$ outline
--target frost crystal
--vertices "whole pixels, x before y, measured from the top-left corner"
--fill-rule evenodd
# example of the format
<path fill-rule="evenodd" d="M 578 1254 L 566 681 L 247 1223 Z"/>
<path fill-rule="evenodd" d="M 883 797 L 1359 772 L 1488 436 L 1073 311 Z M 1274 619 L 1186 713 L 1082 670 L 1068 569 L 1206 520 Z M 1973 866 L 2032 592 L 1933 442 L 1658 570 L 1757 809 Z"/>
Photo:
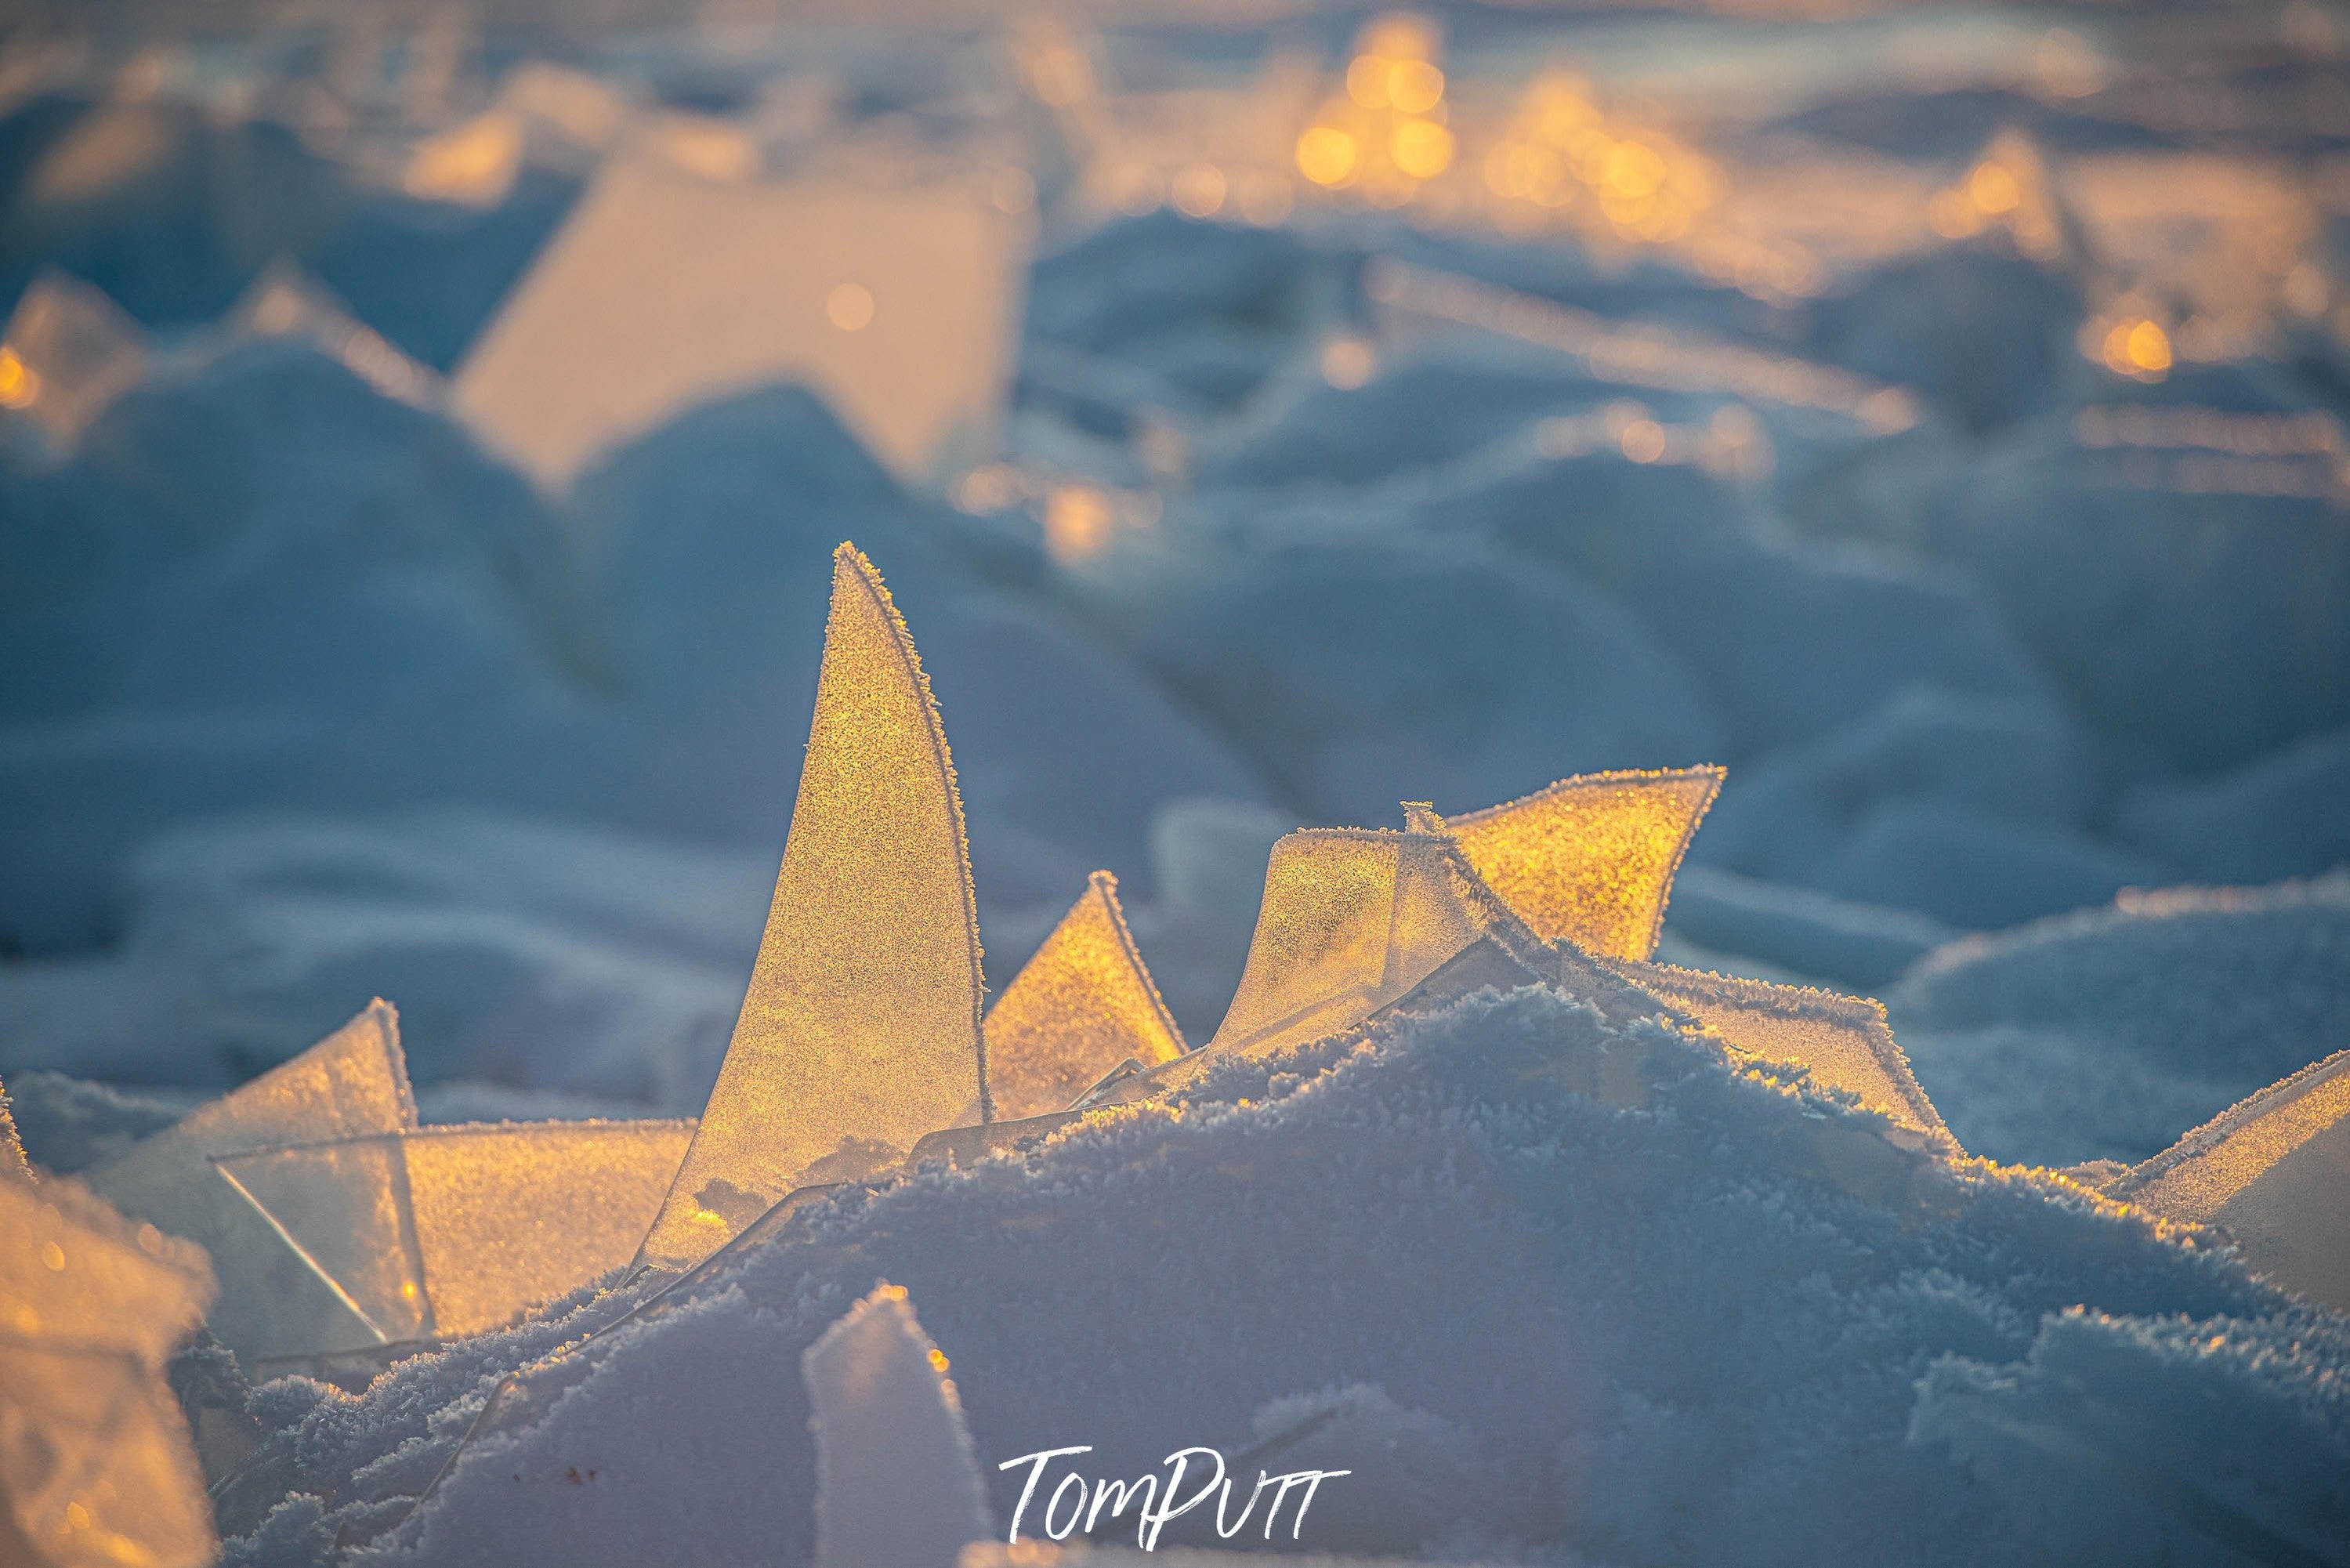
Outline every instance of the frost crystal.
<path fill-rule="evenodd" d="M 1622 963 L 1615 971 L 1679 1012 L 1707 1026 L 1738 1051 L 1756 1057 L 1804 1066 L 1816 1084 L 1850 1092 L 1867 1108 L 1881 1113 L 1905 1127 L 1939 1140 L 1949 1137 L 1941 1118 L 1919 1086 L 1888 1025 L 1882 1004 L 1863 998 L 1649 963 Z"/>
<path fill-rule="evenodd" d="M 1407 805 L 1407 826 L 1451 835 L 1492 890 L 1545 940 L 1568 940 L 1593 954 L 1643 961 L 1653 953 L 1672 882 L 1690 838 L 1721 785 L 1720 768 L 1698 767 L 1668 772 L 1620 772 L 1570 777 L 1516 801 L 1444 819 L 1419 802 Z"/>
<path fill-rule="evenodd" d="M 2337 1053 L 2256 1094 L 2116 1180 L 2107 1194 L 2169 1219 L 2223 1226 L 2238 1241 L 2250 1266 L 2293 1290 L 2340 1309 L 2350 1308 L 2350 1050 Z"/>
<path fill-rule="evenodd" d="M 201 1254 L 145 1225 L 135 1229 L 70 1180 L 0 1176 L 0 1562 L 61 1568 L 135 1563 L 158 1568 L 192 1568 L 211 1561 L 215 1548 L 211 1510 L 185 1420 L 162 1376 L 163 1362 L 198 1323 L 213 1288 Z"/>
<path fill-rule="evenodd" d="M 996 1116 L 1018 1119 L 1062 1110 L 1128 1057 L 1148 1068 L 1183 1054 L 1186 1045 L 1136 949 L 1118 904 L 1115 877 L 1097 870 L 1083 894 L 987 1012 L 984 1024 L 990 1095 Z"/>
<path fill-rule="evenodd" d="M 987 1120 L 982 1045 L 980 949 L 962 813 L 937 710 L 904 624 L 870 562 L 847 544 L 839 548 L 815 715 L 792 823 L 761 949 L 733 1038 L 694 1140 L 639 1257 L 649 1266 L 681 1270 L 711 1253 L 798 1185 L 860 1177 L 899 1158 L 924 1134 L 966 1118 L 975 1101 Z"/>
<path fill-rule="evenodd" d="M 475 1334 L 511 1323 L 525 1307 L 567 1293 L 629 1262 L 666 1193 L 693 1132 L 691 1121 L 546 1122 L 441 1127 L 232 1156 L 216 1161 L 224 1177 L 333 1283 L 382 1344 Z"/>
<path fill-rule="evenodd" d="M 301 1054 L 87 1173 L 88 1184 L 128 1214 L 200 1242 L 210 1252 L 223 1285 L 208 1327 L 245 1359 L 357 1349 L 380 1342 L 378 1334 L 215 1170 L 212 1160 L 269 1147 L 398 1132 L 417 1126 L 394 1008 L 379 999 L 340 1029 Z"/>
<path fill-rule="evenodd" d="M 0 1176 L 30 1177 L 31 1171 L 4 1086 L 0 1086 Z"/>
<path fill-rule="evenodd" d="M 982 1484 L 946 1358 L 922 1332 L 901 1288 L 884 1282 L 819 1337 L 801 1356 L 817 1450 L 816 1568 L 953 1568 L 961 1547 L 993 1533 Z"/>

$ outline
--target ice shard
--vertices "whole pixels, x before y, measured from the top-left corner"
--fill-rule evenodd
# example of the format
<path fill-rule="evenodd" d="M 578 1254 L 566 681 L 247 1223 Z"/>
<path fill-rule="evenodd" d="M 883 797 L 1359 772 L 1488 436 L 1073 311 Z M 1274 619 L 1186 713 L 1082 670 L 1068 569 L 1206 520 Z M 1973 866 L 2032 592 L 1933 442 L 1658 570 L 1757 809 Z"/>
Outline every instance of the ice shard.
<path fill-rule="evenodd" d="M 901 1158 L 924 1134 L 987 1110 L 982 1041 L 980 946 L 962 814 L 942 726 L 911 640 L 877 572 L 847 544 L 837 552 L 830 616 L 806 762 L 765 932 L 734 1033 L 694 1140 L 639 1257 L 646 1265 L 680 1270 L 708 1255 L 797 1186 L 856 1178 Z"/>
<path fill-rule="evenodd" d="M 130 1215 L 201 1243 L 212 1256 L 222 1288 L 208 1325 L 215 1335 L 246 1359 L 359 1349 L 383 1342 L 374 1328 L 217 1173 L 213 1159 L 265 1147 L 399 1132 L 417 1124 L 394 1008 L 379 999 L 325 1040 L 85 1174 L 89 1186 Z"/>
<path fill-rule="evenodd" d="M 4 1086 L 0 1086 L 0 1177 L 10 1176 L 30 1178 L 31 1170 L 10 1106 Z"/>
<path fill-rule="evenodd" d="M 1814 1083 L 1853 1093 L 1864 1106 L 1936 1142 L 1955 1148 L 1941 1118 L 1918 1083 L 1887 1023 L 1883 1006 L 1872 1000 L 1652 963 L 1622 962 L 1612 966 L 1616 972 L 1680 1012 L 1705 1025 L 1741 1053 L 1804 1067 Z"/>
<path fill-rule="evenodd" d="M 2169 1219 L 2222 1226 L 2235 1238 L 2250 1265 L 2280 1284 L 2334 1308 L 2350 1311 L 2350 1052 L 2343 1050 L 2258 1093 L 2119 1178 L 2106 1189 L 2108 1195 Z"/>
<path fill-rule="evenodd" d="M 945 1356 L 921 1330 L 902 1288 L 884 1282 L 826 1331 L 801 1357 L 817 1451 L 815 1563 L 821 1568 L 955 1568 L 962 1547 L 993 1534 L 977 1463 Z"/>
<path fill-rule="evenodd" d="M 94 418 L 144 375 L 147 359 L 145 335 L 137 324 L 99 288 L 62 272 L 49 271 L 36 278 L 21 296 L 0 340 L 0 406 L 29 418 L 56 450 L 68 449 Z"/>
<path fill-rule="evenodd" d="M 1544 940 L 1566 940 L 1601 956 L 1644 961 L 1653 953 L 1673 879 L 1690 841 L 1721 785 L 1722 770 L 1707 766 L 1659 772 L 1618 772 L 1570 777 L 1516 801 L 1444 819 L 1422 804 L 1407 804 L 1407 826 L 1451 834 L 1492 891 Z"/>
<path fill-rule="evenodd" d="M 67 1568 L 147 1564 L 156 1568 L 199 1568 L 215 1553 L 212 1512 L 186 1423 L 163 1376 L 163 1362 L 199 1324 L 213 1286 L 200 1252 L 148 1225 L 133 1226 L 68 1179 L 34 1183 L 22 1176 L 0 1176 L 0 1562 Z"/>
<path fill-rule="evenodd" d="M 441 377 L 356 318 L 341 300 L 323 284 L 290 263 L 278 261 L 265 268 L 232 307 L 227 326 L 233 336 L 296 338 L 307 341 L 391 399 L 421 407 L 436 406 L 446 393 Z"/>
<path fill-rule="evenodd" d="M 785 379 L 812 384 L 877 456 L 910 480 L 987 455 L 1007 384 L 1029 219 L 1004 213 L 984 189 L 863 186 L 843 179 L 733 183 L 694 178 L 646 158 L 620 157 L 607 164 L 457 371 L 452 405 L 486 441 L 551 489 L 563 489 L 600 452 L 661 425 L 688 407 Z"/>
<path fill-rule="evenodd" d="M 1184 1054 L 1185 1042 L 1136 950 L 1118 899 L 1116 880 L 1107 871 L 1096 871 L 1083 894 L 986 1013 L 984 1024 L 990 1096 L 996 1116 L 1017 1119 L 1062 1110 L 1128 1057 L 1148 1067 Z"/>
<path fill-rule="evenodd" d="M 1444 835 L 1367 829 L 1323 828 L 1291 833 L 1276 843 L 1270 858 L 1259 916 L 1240 985 L 1211 1047 L 1261 1052 L 1316 1039 L 1351 1026 L 1402 996 L 1492 928 L 1493 917 L 1456 846 Z"/>
<path fill-rule="evenodd" d="M 216 1163 L 236 1189 L 328 1279 L 387 1343 L 475 1334 L 512 1322 L 529 1305 L 560 1295 L 629 1262 L 669 1189 L 694 1130 L 689 1120 L 540 1122 L 444 1126 L 224 1157 Z"/>

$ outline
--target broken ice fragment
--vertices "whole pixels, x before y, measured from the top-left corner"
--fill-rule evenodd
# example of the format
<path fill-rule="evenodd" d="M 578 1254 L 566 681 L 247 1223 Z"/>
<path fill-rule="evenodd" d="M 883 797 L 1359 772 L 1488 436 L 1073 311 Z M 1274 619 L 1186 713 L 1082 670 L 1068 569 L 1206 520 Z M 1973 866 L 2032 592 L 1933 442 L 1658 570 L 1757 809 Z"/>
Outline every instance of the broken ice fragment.
<path fill-rule="evenodd" d="M 599 452 L 658 427 L 688 407 L 780 380 L 812 383 L 875 454 L 906 478 L 924 478 L 986 454 L 1004 389 L 1028 219 L 1005 215 L 981 189 L 893 190 L 839 182 L 721 183 L 663 169 L 652 159 L 621 158 L 607 165 L 470 353 L 456 377 L 453 405 L 487 441 L 551 489 L 563 490 Z"/>
<path fill-rule="evenodd" d="M 68 1568 L 129 1563 L 190 1568 L 209 1562 L 215 1549 L 211 1512 L 186 1425 L 161 1373 L 165 1360 L 199 1324 L 213 1285 L 200 1251 L 146 1225 L 133 1226 L 71 1179 L 0 1176 L 0 1561 Z"/>
<path fill-rule="evenodd" d="M 299 1249 L 389 1343 L 470 1335 L 508 1324 L 531 1305 L 563 1294 L 629 1262 L 669 1189 L 694 1130 L 688 1121 L 555 1121 L 422 1127 L 394 1134 L 228 1156 L 216 1162 L 240 1192 Z"/>
<path fill-rule="evenodd" d="M 207 1326 L 244 1359 L 349 1350 L 381 1343 L 381 1336 L 216 1172 L 213 1159 L 271 1147 L 389 1133 L 415 1127 L 416 1117 L 393 1008 L 379 999 L 340 1029 L 301 1054 L 86 1173 L 89 1185 L 129 1214 L 201 1244 L 211 1253 L 223 1289 Z"/>
<path fill-rule="evenodd" d="M 198 1325 L 213 1285 L 201 1251 L 148 1225 L 134 1225 L 68 1178 L 48 1178 L 36 1183 L 20 1177 L 0 1177 L 0 1334 L 26 1344 L 53 1340 L 123 1351 L 157 1366 Z"/>
<path fill-rule="evenodd" d="M 1742 1054 L 1804 1067 L 1814 1083 L 1855 1094 L 1865 1106 L 1938 1142 L 1949 1141 L 1948 1130 L 1915 1077 L 1887 1022 L 1882 1005 L 1871 1000 L 1658 964 L 1627 962 L 1614 966 L 1616 972 L 1704 1025 Z"/>
<path fill-rule="evenodd" d="M 10 1106 L 4 1086 L 0 1086 L 0 1177 L 11 1176 L 30 1178 L 31 1170 Z"/>
<path fill-rule="evenodd" d="M 1211 1048 L 1263 1052 L 1326 1036 L 1351 1025 L 1401 996 L 1484 932 L 1492 918 L 1476 898 L 1475 880 L 1451 841 L 1440 835 L 1364 829 L 1308 829 L 1285 836 L 1272 849 L 1257 924 L 1240 985 Z"/>
<path fill-rule="evenodd" d="M 211 1506 L 184 1417 L 160 1370 L 120 1350 L 23 1345 L 0 1333 L 0 1562 L 32 1568 L 203 1568 L 217 1552 Z"/>
<path fill-rule="evenodd" d="M 291 264 L 280 261 L 265 267 L 231 309 L 228 326 L 232 334 L 269 337 L 291 337 L 307 341 L 386 396 L 416 406 L 434 406 L 445 393 L 441 378 L 355 317 L 328 287 Z"/>
<path fill-rule="evenodd" d="M 54 449 L 68 449 L 88 424 L 119 395 L 138 382 L 145 369 L 146 349 L 142 330 L 99 289 L 65 273 L 49 271 L 36 278 L 21 296 L 0 342 L 0 407 L 20 412 L 35 421 Z"/>
<path fill-rule="evenodd" d="M 877 572 L 851 545 L 839 547 L 815 713 L 800 784 L 764 936 L 733 1038 L 692 1145 L 639 1261 L 681 1270 L 706 1256 L 805 1179 L 804 1172 L 845 1147 L 880 1144 L 899 1156 L 926 1133 L 958 1122 L 976 1102 L 987 1120 L 982 1053 L 980 949 L 963 818 L 943 729 L 910 639 Z"/>
<path fill-rule="evenodd" d="M 1602 956 L 1644 961 L 1652 954 L 1672 882 L 1690 838 L 1721 785 L 1722 771 L 1712 766 L 1659 772 L 1620 772 L 1569 777 L 1519 800 L 1446 819 L 1420 803 L 1407 804 L 1407 826 L 1452 835 L 1486 885 L 1545 940 L 1566 940 Z"/>
<path fill-rule="evenodd" d="M 2108 1195 L 2173 1220 L 2221 1225 L 2236 1239 L 2249 1265 L 2283 1286 L 2338 1309 L 2350 1310 L 2350 1051 L 2341 1051 L 2260 1092 L 2124 1175 L 2106 1189 Z"/>
<path fill-rule="evenodd" d="M 1136 949 L 1118 901 L 1115 878 L 1107 871 L 1096 871 L 1083 894 L 986 1013 L 984 1027 L 990 1096 L 996 1116 L 1020 1119 L 1064 1109 L 1126 1057 L 1151 1066 L 1183 1054 L 1185 1044 Z"/>
<path fill-rule="evenodd" d="M 993 1533 L 974 1454 L 944 1355 L 922 1331 L 901 1289 L 884 1282 L 827 1331 L 801 1357 L 817 1449 L 815 1563 L 823 1568 L 953 1568 L 962 1547 Z"/>

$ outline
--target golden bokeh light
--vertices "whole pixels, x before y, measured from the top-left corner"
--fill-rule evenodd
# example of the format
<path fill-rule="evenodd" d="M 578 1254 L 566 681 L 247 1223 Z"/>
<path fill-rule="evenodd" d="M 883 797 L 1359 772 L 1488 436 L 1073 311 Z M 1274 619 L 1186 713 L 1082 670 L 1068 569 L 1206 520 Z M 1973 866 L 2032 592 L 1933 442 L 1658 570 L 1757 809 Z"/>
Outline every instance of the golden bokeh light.
<path fill-rule="evenodd" d="M 1202 219 L 1212 216 L 1225 205 L 1228 185 L 1223 172 L 1212 164 L 1191 164 L 1179 171 L 1170 184 L 1171 202 L 1178 211 L 1189 218 Z"/>
<path fill-rule="evenodd" d="M 1296 145 L 1295 154 L 1298 171 L 1319 186 L 1338 186 L 1354 175 L 1359 161 L 1359 150 L 1355 137 L 1332 126 L 1315 126 L 1302 134 Z"/>
<path fill-rule="evenodd" d="M 1108 496 L 1095 485 L 1066 484 L 1055 487 L 1047 499 L 1044 517 L 1046 548 L 1055 559 L 1066 562 L 1081 560 L 1097 554 L 1107 545 L 1115 530 L 1116 515 Z"/>
<path fill-rule="evenodd" d="M 1443 172 L 1452 161 L 1454 141 L 1450 130 L 1430 119 L 1407 119 L 1396 126 L 1389 140 L 1389 155 L 1398 169 L 1417 180 L 1431 179 Z"/>
<path fill-rule="evenodd" d="M 1978 164 L 1969 175 L 1966 186 L 1967 193 L 1976 207 L 1986 214 L 2001 214 L 2014 211 L 2022 202 L 2022 190 L 2015 175 L 2002 164 L 1991 160 Z"/>
<path fill-rule="evenodd" d="M 870 325 L 874 318 L 876 306 L 871 290 L 854 281 L 837 284 L 827 295 L 825 306 L 827 317 L 833 326 L 846 332 L 857 332 Z"/>
<path fill-rule="evenodd" d="M 14 347 L 0 345 L 0 407 L 19 410 L 28 407 L 38 399 L 41 385 L 38 374 L 26 365 Z"/>
<path fill-rule="evenodd" d="M 1377 368 L 1377 354 L 1372 345 L 1360 337 L 1348 335 L 1333 337 L 1324 345 L 1319 357 L 1319 369 L 1324 380 L 1335 389 L 1350 390 L 1359 389 L 1369 381 Z"/>

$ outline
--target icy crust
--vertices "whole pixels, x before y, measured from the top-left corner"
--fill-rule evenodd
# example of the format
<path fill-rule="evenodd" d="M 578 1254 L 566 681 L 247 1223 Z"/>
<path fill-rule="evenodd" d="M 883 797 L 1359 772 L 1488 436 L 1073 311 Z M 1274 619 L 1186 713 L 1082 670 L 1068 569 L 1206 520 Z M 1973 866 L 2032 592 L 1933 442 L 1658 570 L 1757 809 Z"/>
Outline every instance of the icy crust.
<path fill-rule="evenodd" d="M 2126 896 L 2111 906 L 1945 947 L 1884 994 L 1898 1038 L 1954 1132 L 1969 1148 L 1995 1158 L 2061 1165 L 2099 1158 L 2142 1161 L 2235 1103 L 2339 1048 L 2350 1035 L 2350 874 L 2267 888 L 2179 889 Z"/>
<path fill-rule="evenodd" d="M 227 1563 L 366 1563 L 810 1562 L 816 1469 L 800 1355 L 882 1277 L 910 1289 L 953 1373 L 1000 1519 L 1010 1514 L 997 1462 L 1053 1446 L 1091 1443 L 1087 1473 L 1139 1475 L 1190 1442 L 1238 1449 L 1332 1403 L 1349 1410 L 1283 1463 L 1360 1468 L 1363 1481 L 1324 1488 L 1309 1549 L 1362 1553 L 1572 1550 L 1601 1561 L 1951 1563 L 2031 1560 L 2045 1484 L 2032 1465 L 1970 1464 L 1954 1420 L 1923 1415 L 1918 1380 L 2033 1400 L 2029 1421 L 2073 1454 L 2072 1516 L 2195 1561 L 2217 1556 L 2211 1527 L 2327 1557 L 2350 1549 L 2336 1481 L 2350 1456 L 2343 1323 L 2296 1306 L 2198 1239 L 2055 1178 L 1941 1160 L 1887 1140 L 1887 1122 L 1740 1064 L 1717 1044 L 1648 1019 L 1614 1023 L 1555 991 L 1529 987 L 1263 1057 L 1227 1053 L 1171 1104 L 1102 1111 L 1028 1152 L 822 1199 L 630 1322 L 539 1365 L 599 1318 L 585 1293 L 545 1320 L 400 1364 L 359 1398 L 300 1382 L 274 1385 L 258 1401 L 272 1424 Z M 517 1368 L 546 1396 L 448 1462 L 494 1385 Z M 2076 1307 L 2117 1324 L 2095 1357 L 2056 1363 Z M 2140 1484 L 2146 1473 L 2200 1479 L 2193 1490 Z M 2241 1454 L 2293 1457 L 2246 1474 Z"/>

